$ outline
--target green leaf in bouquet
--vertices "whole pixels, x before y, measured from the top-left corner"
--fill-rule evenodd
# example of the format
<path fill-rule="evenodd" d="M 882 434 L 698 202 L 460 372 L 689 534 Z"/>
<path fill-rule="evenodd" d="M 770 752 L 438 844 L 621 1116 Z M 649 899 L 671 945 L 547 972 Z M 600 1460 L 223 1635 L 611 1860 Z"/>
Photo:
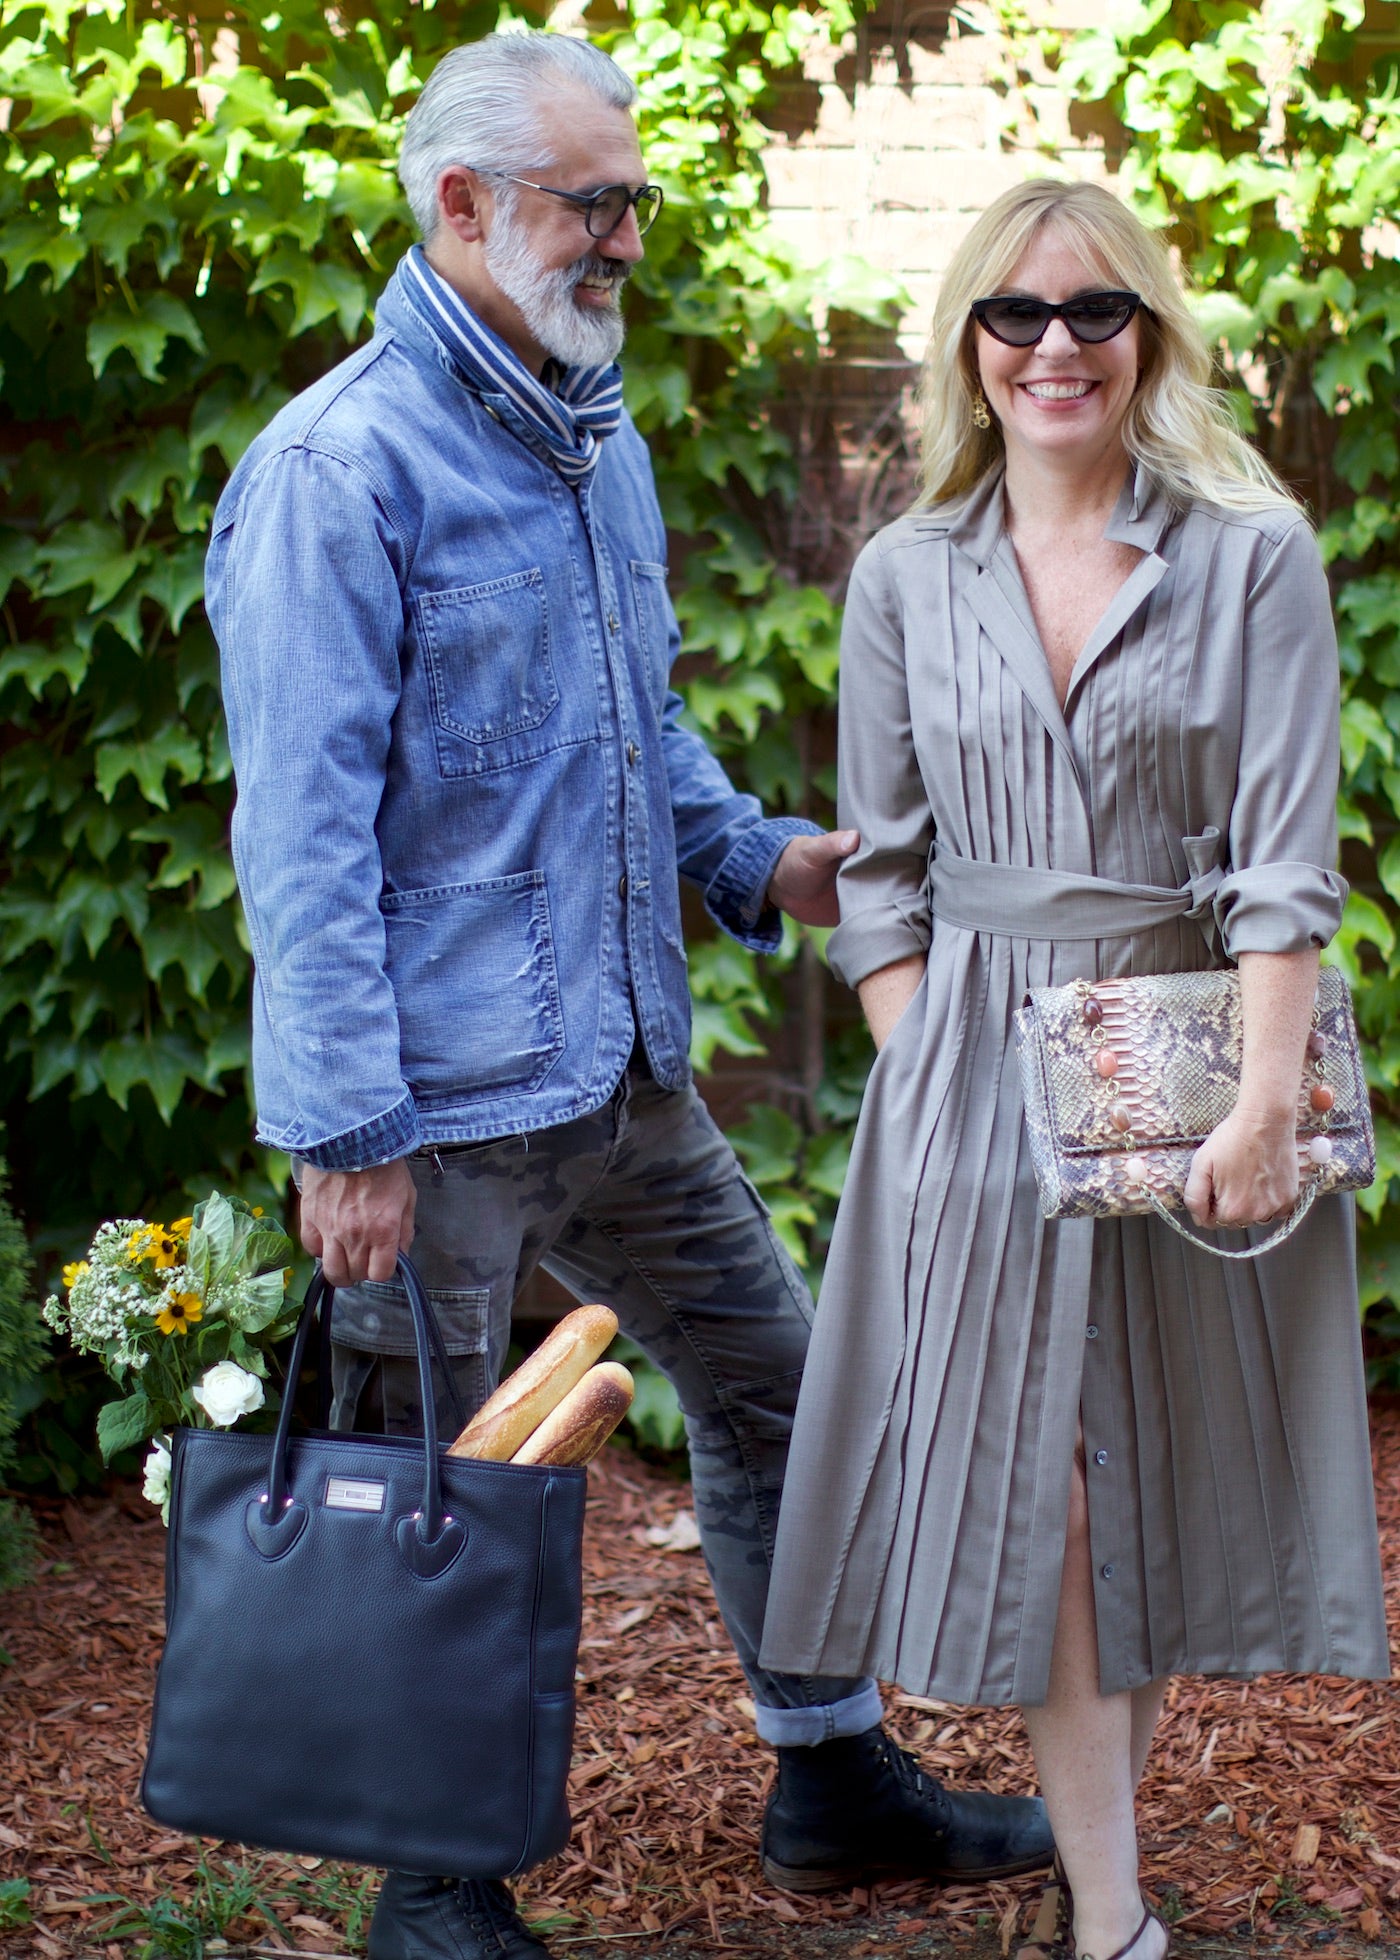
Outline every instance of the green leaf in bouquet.
<path fill-rule="evenodd" d="M 244 1270 L 250 1274 L 270 1274 L 275 1270 L 279 1275 L 294 1259 L 294 1246 L 286 1233 L 261 1221 L 255 1221 L 254 1227 L 240 1247 L 240 1259 Z"/>
<path fill-rule="evenodd" d="M 243 1279 L 238 1283 L 236 1302 L 230 1309 L 230 1317 L 236 1326 L 251 1334 L 260 1333 L 277 1320 L 281 1310 L 285 1286 L 282 1271 L 277 1271 Z"/>
<path fill-rule="evenodd" d="M 261 1377 L 266 1377 L 267 1371 L 266 1363 L 261 1351 L 247 1340 L 241 1330 L 236 1326 L 230 1328 L 227 1347 L 227 1358 L 246 1370 Z"/>
<path fill-rule="evenodd" d="M 143 1390 L 121 1401 L 107 1403 L 100 1410 L 97 1423 L 97 1441 L 104 1461 L 108 1461 L 122 1450 L 135 1447 L 148 1438 L 157 1426 L 149 1399 Z"/>
<path fill-rule="evenodd" d="M 194 1207 L 189 1246 L 189 1263 L 207 1292 L 209 1285 L 227 1266 L 233 1251 L 235 1236 L 235 1214 L 227 1199 L 217 1192 Z"/>

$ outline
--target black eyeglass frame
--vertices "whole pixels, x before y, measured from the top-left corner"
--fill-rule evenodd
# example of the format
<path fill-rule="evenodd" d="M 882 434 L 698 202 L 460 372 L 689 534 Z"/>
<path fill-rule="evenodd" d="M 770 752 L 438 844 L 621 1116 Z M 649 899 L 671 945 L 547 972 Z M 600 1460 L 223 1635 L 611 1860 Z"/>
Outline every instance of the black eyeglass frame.
<path fill-rule="evenodd" d="M 478 166 L 469 166 L 477 175 L 497 178 L 539 191 L 572 204 L 583 211 L 588 236 L 598 239 L 609 238 L 624 221 L 629 209 L 635 213 L 639 234 L 646 234 L 665 204 L 664 193 L 659 185 L 650 182 L 633 193 L 625 184 L 606 185 L 593 193 L 578 193 L 548 186 L 501 170 Z M 594 229 L 594 217 L 597 206 L 621 193 L 626 202 L 612 223 L 602 230 Z"/>
<path fill-rule="evenodd" d="M 992 295 L 972 302 L 969 312 L 985 332 L 1002 344 L 1023 348 L 1038 345 L 1053 319 L 1061 319 L 1073 338 L 1082 345 L 1102 345 L 1124 331 L 1140 310 L 1148 311 L 1140 294 L 1123 289 L 1103 289 L 1080 294 L 1069 300 L 1057 303 L 1022 294 L 1009 293 Z M 991 324 L 987 316 L 992 308 L 1012 303 L 1035 308 L 1042 316 L 1038 330 L 1025 340 L 1010 338 Z M 1088 304 L 1109 300 L 1120 302 L 1124 316 L 1102 334 L 1086 334 L 1075 329 L 1071 316 Z"/>

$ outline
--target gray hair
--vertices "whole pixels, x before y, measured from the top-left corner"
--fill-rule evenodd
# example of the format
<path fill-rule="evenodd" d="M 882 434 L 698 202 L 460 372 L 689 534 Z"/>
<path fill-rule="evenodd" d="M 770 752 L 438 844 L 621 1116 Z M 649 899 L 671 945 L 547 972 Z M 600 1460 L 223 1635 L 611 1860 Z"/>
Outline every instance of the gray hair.
<path fill-rule="evenodd" d="M 542 97 L 550 85 L 587 89 L 607 106 L 630 110 L 638 94 L 632 81 L 610 57 L 584 39 L 546 30 L 500 31 L 449 52 L 434 68 L 408 117 L 397 171 L 423 240 L 430 240 L 438 224 L 437 183 L 443 171 L 453 165 L 526 173 L 547 169 L 551 161 Z"/>

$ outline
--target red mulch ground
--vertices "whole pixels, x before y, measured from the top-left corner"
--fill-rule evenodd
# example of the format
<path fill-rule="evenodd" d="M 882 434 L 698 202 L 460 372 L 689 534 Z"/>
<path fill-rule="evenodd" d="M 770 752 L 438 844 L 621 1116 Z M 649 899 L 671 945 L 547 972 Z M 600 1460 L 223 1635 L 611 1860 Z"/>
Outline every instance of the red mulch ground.
<path fill-rule="evenodd" d="M 524 1906 L 562 1956 L 739 1954 L 791 1957 L 999 1953 L 1034 1885 L 931 1889 L 902 1884 L 825 1902 L 792 1901 L 761 1882 L 753 1851 L 771 1759 L 754 1735 L 744 1682 L 729 1653 L 698 1553 L 658 1550 L 647 1538 L 689 1505 L 688 1487 L 615 1446 L 595 1470 L 592 1486 L 571 1849 L 522 1887 Z M 63 1960 L 75 1954 L 130 1960 L 149 1942 L 151 1915 L 200 1897 L 199 1846 L 163 1831 L 141 1815 L 135 1796 L 149 1691 L 161 1635 L 163 1528 L 136 1492 L 123 1489 L 111 1500 L 41 1508 L 47 1558 L 35 1585 L 0 1601 L 0 1640 L 15 1664 L 0 1671 L 0 1878 L 32 1881 L 33 1925 L 0 1937 L 11 1960 Z M 1400 1953 L 1400 1703 L 1395 1686 L 1273 1676 L 1247 1686 L 1189 1678 L 1175 1682 L 1141 1807 L 1147 1887 L 1178 1916 L 1192 1960 L 1215 1954 Z M 365 1881 L 313 1860 L 262 1859 L 233 1847 L 205 1847 L 227 1922 L 235 1880 L 250 1878 L 274 1916 L 246 1909 L 208 1950 L 352 1952 L 360 1948 Z M 1014 1712 L 969 1712 L 894 1694 L 892 1725 L 937 1773 L 999 1790 L 1029 1784 L 1029 1756 Z M 1400 1644 L 1400 1400 L 1374 1410 L 1377 1476 L 1393 1637 Z M 120 1907 L 90 1904 L 94 1894 L 122 1894 L 144 1913 L 147 1931 L 113 1922 Z"/>

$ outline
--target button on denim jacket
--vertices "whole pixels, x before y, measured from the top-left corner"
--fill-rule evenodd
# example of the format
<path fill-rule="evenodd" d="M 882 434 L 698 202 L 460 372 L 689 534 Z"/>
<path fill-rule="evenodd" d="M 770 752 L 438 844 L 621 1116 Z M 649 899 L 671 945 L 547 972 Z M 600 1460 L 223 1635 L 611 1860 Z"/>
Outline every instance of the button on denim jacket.
<path fill-rule="evenodd" d="M 762 902 L 777 855 L 807 822 L 765 819 L 681 720 L 669 677 L 679 638 L 667 591 L 665 537 L 645 446 L 627 418 L 576 492 L 469 388 L 396 277 L 381 301 L 374 340 L 282 410 L 239 462 L 217 509 L 208 565 L 207 605 L 222 654 L 225 700 L 238 789 L 232 844 L 255 960 L 253 1055 L 259 1138 L 325 1169 L 360 1169 L 432 1143 L 487 1138 L 564 1122 L 600 1106 L 619 1081 L 638 1030 L 657 1081 L 671 1089 L 688 1082 L 689 1006 L 677 874 L 698 884 L 713 919 L 749 947 L 771 950 L 778 919 Z"/>

